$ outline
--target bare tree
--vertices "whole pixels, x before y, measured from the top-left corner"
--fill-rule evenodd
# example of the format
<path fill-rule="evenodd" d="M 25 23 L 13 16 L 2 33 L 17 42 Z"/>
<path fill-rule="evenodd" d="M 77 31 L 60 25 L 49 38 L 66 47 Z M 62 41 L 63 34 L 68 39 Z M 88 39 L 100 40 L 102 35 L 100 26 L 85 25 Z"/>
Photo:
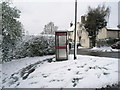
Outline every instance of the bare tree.
<path fill-rule="evenodd" d="M 58 28 L 58 26 L 55 26 L 53 22 L 49 22 L 48 24 L 44 26 L 44 30 L 43 30 L 42 34 L 55 34 L 55 30 L 56 32 Z"/>

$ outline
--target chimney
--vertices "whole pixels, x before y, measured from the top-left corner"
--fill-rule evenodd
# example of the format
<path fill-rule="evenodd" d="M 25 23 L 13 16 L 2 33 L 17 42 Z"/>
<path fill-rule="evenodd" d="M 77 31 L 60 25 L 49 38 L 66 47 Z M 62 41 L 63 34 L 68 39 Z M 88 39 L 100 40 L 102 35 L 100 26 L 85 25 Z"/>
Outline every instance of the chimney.
<path fill-rule="evenodd" d="M 72 21 L 71 20 L 70 27 L 74 26 L 73 25 Z"/>
<path fill-rule="evenodd" d="M 82 24 L 85 23 L 85 16 L 81 16 L 81 22 Z"/>

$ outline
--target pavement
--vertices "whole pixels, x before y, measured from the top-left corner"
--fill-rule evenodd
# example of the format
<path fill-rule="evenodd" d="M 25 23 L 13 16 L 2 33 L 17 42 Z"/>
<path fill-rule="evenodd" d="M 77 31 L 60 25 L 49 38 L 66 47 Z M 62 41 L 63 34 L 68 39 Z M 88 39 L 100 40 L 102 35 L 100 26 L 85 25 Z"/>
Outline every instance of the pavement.
<path fill-rule="evenodd" d="M 105 57 L 116 58 L 120 58 L 120 52 L 98 52 L 92 51 L 89 49 L 83 48 L 79 48 L 81 49 L 77 49 L 77 54 L 80 55 L 87 55 L 94 56 Z M 70 54 L 74 54 L 74 49 L 71 49 L 70 52 Z"/>

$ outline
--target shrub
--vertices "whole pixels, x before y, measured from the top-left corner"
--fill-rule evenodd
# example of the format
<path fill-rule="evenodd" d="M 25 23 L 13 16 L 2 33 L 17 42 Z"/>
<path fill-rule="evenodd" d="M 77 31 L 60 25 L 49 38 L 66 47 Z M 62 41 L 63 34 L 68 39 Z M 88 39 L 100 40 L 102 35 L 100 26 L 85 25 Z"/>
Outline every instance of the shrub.
<path fill-rule="evenodd" d="M 95 43 L 97 43 L 97 47 L 106 46 L 110 46 L 116 42 L 120 40 L 120 38 L 108 38 L 104 39 L 100 39 L 96 41 L 98 42 Z"/>
<path fill-rule="evenodd" d="M 15 51 L 14 52 L 14 58 L 19 58 L 28 57 L 26 56 L 30 57 L 39 56 L 48 55 L 55 54 L 55 48 L 54 50 L 55 45 L 55 41 L 54 36 L 36 36 L 34 37 L 33 37 L 30 39 L 26 41 L 26 40 L 21 42 L 21 43 L 18 44 Z"/>

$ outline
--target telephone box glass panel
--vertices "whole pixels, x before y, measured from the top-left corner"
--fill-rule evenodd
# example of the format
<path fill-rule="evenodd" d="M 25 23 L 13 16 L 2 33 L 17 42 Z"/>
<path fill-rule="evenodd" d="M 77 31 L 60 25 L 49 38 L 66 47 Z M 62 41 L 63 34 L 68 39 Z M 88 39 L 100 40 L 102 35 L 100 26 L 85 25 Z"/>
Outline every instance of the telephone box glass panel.
<path fill-rule="evenodd" d="M 56 34 L 55 38 L 56 42 L 56 60 L 63 60 L 68 58 L 67 51 L 67 32 L 56 32 L 55 36 Z"/>
<path fill-rule="evenodd" d="M 59 36 L 59 46 L 66 46 L 66 36 Z"/>

